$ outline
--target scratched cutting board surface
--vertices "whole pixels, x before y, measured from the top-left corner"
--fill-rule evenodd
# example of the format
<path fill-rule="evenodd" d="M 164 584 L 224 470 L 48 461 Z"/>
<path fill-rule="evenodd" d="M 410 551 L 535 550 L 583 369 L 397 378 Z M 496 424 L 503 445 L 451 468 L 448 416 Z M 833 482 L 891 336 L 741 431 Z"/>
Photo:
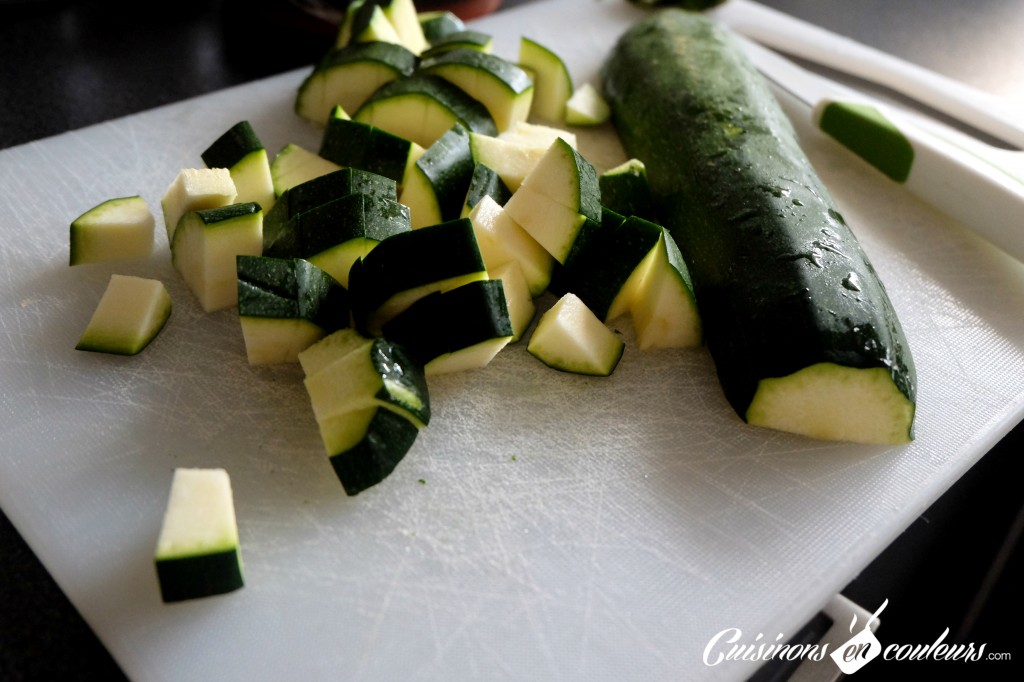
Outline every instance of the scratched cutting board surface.
<path fill-rule="evenodd" d="M 916 442 L 894 448 L 820 442 L 743 425 L 725 403 L 705 350 L 642 352 L 629 345 L 617 372 L 607 380 L 572 376 L 546 369 L 519 344 L 507 348 L 486 369 L 438 378 L 430 384 L 434 418 L 390 479 L 354 498 L 346 498 L 326 461 L 297 367 L 249 368 L 234 310 L 204 315 L 170 265 L 161 228 L 154 257 L 141 263 L 68 267 L 67 225 L 77 214 L 109 197 L 140 193 L 159 217 L 159 197 L 180 168 L 200 165 L 199 153 L 233 122 L 248 118 L 271 152 L 292 141 L 316 149 L 320 132 L 293 116 L 292 103 L 302 70 L 0 152 L 0 279 L 0 405 L 0 504 L 131 679 L 588 680 L 744 679 L 753 664 L 702 665 L 701 653 L 710 636 L 725 628 L 790 635 L 1021 418 L 1024 400 L 1024 269 L 806 130 L 807 151 L 878 269 L 901 316 L 921 376 Z M 230 595 L 174 605 L 162 605 L 151 559 L 174 466 L 222 466 L 232 475 L 248 585 Z M 529 4 L 476 24 L 497 37 L 496 52 L 513 57 L 520 34 L 558 47 L 578 82 L 593 80 L 610 44 L 640 12 L 624 3 L 560 1 Z M 169 287 L 175 309 L 166 330 L 144 353 L 131 359 L 75 351 L 74 346 L 111 272 L 158 277 Z M 602 131 L 581 135 L 581 149 L 601 169 L 622 158 L 613 137 Z"/>

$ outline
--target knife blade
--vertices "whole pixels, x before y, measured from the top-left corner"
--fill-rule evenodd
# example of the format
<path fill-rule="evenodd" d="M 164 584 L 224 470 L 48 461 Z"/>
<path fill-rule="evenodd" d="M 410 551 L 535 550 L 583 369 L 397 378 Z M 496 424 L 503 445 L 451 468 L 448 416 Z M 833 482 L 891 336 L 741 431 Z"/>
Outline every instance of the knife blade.
<path fill-rule="evenodd" d="M 775 52 L 738 34 L 732 33 L 753 63 L 768 80 L 803 104 L 809 111 L 810 123 L 889 178 L 931 205 L 957 220 L 1017 260 L 1024 261 L 1024 153 L 1001 150 L 873 98 L 805 69 Z"/>
<path fill-rule="evenodd" d="M 1024 149 L 1024 129 L 1020 112 L 1003 99 L 963 83 L 785 13 L 749 0 L 731 0 L 708 13 L 719 22 L 763 45 L 807 61 L 884 86 L 1019 149 Z"/>

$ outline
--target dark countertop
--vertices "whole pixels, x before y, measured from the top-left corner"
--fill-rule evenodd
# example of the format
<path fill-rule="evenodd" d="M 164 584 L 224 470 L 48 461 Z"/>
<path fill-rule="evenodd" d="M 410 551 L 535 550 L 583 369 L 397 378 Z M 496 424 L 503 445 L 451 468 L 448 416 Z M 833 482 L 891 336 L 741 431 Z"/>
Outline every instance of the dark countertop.
<path fill-rule="evenodd" d="M 0 92 L 5 94 L 0 112 L 0 149 L 16 145 L 311 64 L 330 42 L 331 33 L 284 1 L 260 3 L 180 1 L 157 11 L 124 1 L 0 0 Z M 1011 651 L 1017 663 L 972 670 L 973 679 L 1019 679 L 1024 652 L 1019 643 L 1021 627 L 1011 618 L 1022 604 L 1020 587 L 1006 576 L 1021 575 L 1021 549 L 1013 544 L 1022 506 L 1020 478 L 1024 426 L 1016 428 L 844 591 L 860 604 L 879 604 L 883 598 L 900 599 L 908 616 L 886 621 L 891 641 L 918 641 L 940 623 L 965 630 L 971 640 L 991 642 L 991 651 Z M 887 0 L 766 0 L 762 2 L 1015 101 L 1024 103 L 1024 51 L 1019 49 L 1019 36 L 1024 34 L 1024 11 L 1019 0 L 902 0 L 898 3 Z M 122 673 L 4 515 L 0 513 L 0 680 L 123 680 Z M 908 666 L 890 665 L 883 672 L 902 680 L 909 671 Z M 505 0 L 505 8 L 528 0 Z"/>

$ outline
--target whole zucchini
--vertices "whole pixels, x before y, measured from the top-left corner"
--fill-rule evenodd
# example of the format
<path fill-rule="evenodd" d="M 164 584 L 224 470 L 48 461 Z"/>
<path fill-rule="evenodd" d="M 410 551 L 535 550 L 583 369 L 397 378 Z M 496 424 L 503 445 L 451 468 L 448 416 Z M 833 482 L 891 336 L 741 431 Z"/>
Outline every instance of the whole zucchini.
<path fill-rule="evenodd" d="M 620 38 L 602 69 L 603 88 L 627 154 L 643 161 L 659 207 L 690 268 L 707 341 L 725 396 L 740 416 L 751 423 L 819 438 L 877 443 L 903 443 L 912 439 L 916 397 L 916 372 L 904 334 L 884 286 L 800 146 L 794 130 L 764 80 L 729 34 L 701 13 L 672 8 L 658 10 L 633 25 Z"/>

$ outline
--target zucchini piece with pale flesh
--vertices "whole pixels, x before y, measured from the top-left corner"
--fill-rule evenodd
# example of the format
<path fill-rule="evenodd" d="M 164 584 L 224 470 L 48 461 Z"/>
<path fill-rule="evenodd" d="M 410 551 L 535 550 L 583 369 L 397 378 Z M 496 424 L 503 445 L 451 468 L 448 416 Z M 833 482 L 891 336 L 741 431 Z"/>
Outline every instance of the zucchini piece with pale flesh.
<path fill-rule="evenodd" d="M 527 345 L 528 352 L 546 365 L 563 372 L 596 376 L 610 376 L 617 366 L 624 352 L 625 342 L 620 338 L 589 310 L 580 298 L 570 292 L 563 295 L 547 310 L 542 313 Z"/>
<path fill-rule="evenodd" d="M 472 49 L 487 53 L 493 53 L 494 40 L 492 35 L 475 30 L 467 28 L 441 37 L 432 42 L 431 46 L 420 55 L 422 59 L 431 59 L 454 49 Z"/>
<path fill-rule="evenodd" d="M 171 247 L 172 263 L 196 297 L 205 313 L 236 306 L 238 299 L 236 259 L 240 255 L 261 255 L 263 248 L 262 224 L 263 212 L 255 201 L 206 210 L 188 212 L 179 221 Z"/>
<path fill-rule="evenodd" d="M 558 54 L 548 47 L 523 35 L 520 40 L 518 64 L 533 74 L 534 85 L 535 89 L 531 112 L 533 116 L 552 123 L 565 123 L 566 105 L 574 91 L 573 83 L 568 67 Z"/>
<path fill-rule="evenodd" d="M 512 337 L 509 343 L 515 343 L 521 339 L 536 315 L 536 304 L 532 295 L 527 281 L 518 262 L 514 260 L 509 260 L 496 267 L 488 269 L 489 277 L 493 280 L 501 280 L 505 296 L 509 319 L 512 329 Z"/>
<path fill-rule="evenodd" d="M 600 320 L 608 322 L 628 312 L 636 290 L 645 271 L 641 266 L 661 239 L 663 228 L 633 215 L 611 224 L 606 222 L 594 232 L 564 272 L 563 286 L 575 293 Z"/>
<path fill-rule="evenodd" d="M 402 45 L 402 41 L 397 31 L 384 12 L 379 2 L 372 0 L 353 0 L 346 8 L 335 37 L 334 48 L 340 48 L 353 44 L 363 42 L 384 42 Z"/>
<path fill-rule="evenodd" d="M 172 301 L 163 283 L 158 280 L 114 273 L 109 279 L 104 292 L 87 325 L 75 346 L 77 350 L 90 351 L 121 355 L 134 355 L 146 348 L 165 326 L 172 312 Z"/>
<path fill-rule="evenodd" d="M 495 170 L 482 163 L 473 162 L 473 171 L 460 217 L 466 217 L 485 196 L 491 198 L 498 206 L 503 206 L 511 196 L 512 192 L 504 182 Z"/>
<path fill-rule="evenodd" d="M 379 406 L 399 413 L 421 428 L 430 422 L 430 405 L 426 381 L 422 373 L 422 368 L 401 345 L 380 337 L 365 338 L 321 367 L 314 373 L 306 375 L 304 384 L 310 399 L 314 415 L 318 422 L 360 409 Z M 346 328 L 333 333 L 348 336 L 360 336 L 354 329 Z M 344 348 L 335 343 L 335 348 Z M 319 341 L 309 347 L 314 348 Z"/>
<path fill-rule="evenodd" d="M 609 120 L 611 114 L 609 105 L 598 89 L 590 83 L 585 83 L 572 93 L 565 105 L 565 122 L 570 125 L 579 126 L 595 126 L 603 124 Z"/>
<path fill-rule="evenodd" d="M 367 194 L 374 198 L 397 201 L 397 183 L 389 178 L 356 168 L 345 167 L 316 177 L 291 187 L 282 194 L 273 207 L 264 217 L 263 235 L 264 239 L 264 255 L 278 257 L 296 257 L 301 253 L 295 227 L 294 216 L 319 207 L 352 194 Z"/>
<path fill-rule="evenodd" d="M 485 195 L 468 215 L 473 227 L 480 251 L 489 272 L 508 261 L 515 261 L 520 267 L 531 295 L 534 299 L 546 291 L 551 282 L 554 271 L 555 261 L 551 254 L 517 223 L 508 214 L 494 199 Z"/>
<path fill-rule="evenodd" d="M 70 224 L 69 239 L 69 265 L 74 266 L 89 263 L 120 261 L 148 258 L 153 252 L 155 219 L 146 202 L 140 195 L 107 199 L 80 215 Z"/>
<path fill-rule="evenodd" d="M 420 430 L 428 424 L 430 416 L 429 394 L 423 368 L 401 346 L 381 338 L 367 339 L 351 329 L 342 329 L 323 338 L 299 354 L 299 361 L 306 375 L 305 383 L 324 447 L 334 471 L 349 496 L 355 495 L 383 481 L 395 468 L 412 446 Z"/>
<path fill-rule="evenodd" d="M 167 603 L 203 598 L 232 592 L 245 586 L 237 521 L 230 478 L 226 470 L 219 468 L 176 468 L 173 474 L 169 495 L 154 556 L 155 566 L 162 600 Z"/>
<path fill-rule="evenodd" d="M 466 30 L 466 24 L 459 16 L 449 10 L 425 10 L 418 13 L 417 17 L 428 45 L 433 45 L 442 39 L 462 31 Z"/>
<path fill-rule="evenodd" d="M 487 273 L 471 223 L 467 217 L 394 235 L 383 240 L 360 261 L 354 263 L 348 280 L 355 327 L 368 336 L 379 334 L 384 324 L 420 298 L 436 291 L 444 291 L 476 280 L 487 279 Z"/>
<path fill-rule="evenodd" d="M 817 438 L 887 444 L 905 443 L 912 439 L 916 397 L 916 371 L 900 320 L 879 276 L 798 142 L 796 133 L 763 77 L 728 33 L 701 13 L 664 9 L 641 20 L 622 35 L 602 68 L 603 83 L 626 154 L 643 161 L 665 225 L 677 242 L 691 274 L 707 347 L 713 357 L 723 392 L 739 416 L 750 423 Z"/>
<path fill-rule="evenodd" d="M 351 167 L 375 173 L 391 179 L 401 184 L 415 162 L 425 151 L 423 147 L 414 141 L 365 122 L 350 119 L 333 113 L 326 123 L 319 150 L 320 156 L 343 167 Z"/>
<path fill-rule="evenodd" d="M 515 124 L 528 120 L 532 103 L 534 90 L 533 81 L 527 73 L 517 65 L 497 55 L 470 48 L 460 48 L 447 51 L 440 55 L 423 60 L 417 69 L 419 73 L 439 76 L 455 85 L 485 106 L 490 114 L 499 133 L 512 128 Z"/>
<path fill-rule="evenodd" d="M 305 258 L 330 274 L 348 289 L 353 264 L 365 257 L 380 243 L 388 238 L 411 230 L 410 209 L 397 201 L 371 194 L 353 193 L 297 214 L 291 220 L 300 257 Z"/>
<path fill-rule="evenodd" d="M 173 243 L 174 233 L 179 221 L 187 212 L 221 207 L 236 203 L 237 191 L 229 170 L 225 168 L 187 168 L 180 170 L 161 198 L 161 206 L 169 246 Z"/>
<path fill-rule="evenodd" d="M 299 86 L 295 104 L 295 112 L 301 117 L 317 124 L 325 124 L 335 107 L 339 106 L 345 111 L 356 111 L 372 93 L 386 83 L 397 78 L 410 75 L 414 71 L 417 62 L 416 55 L 404 46 L 399 44 L 378 41 L 355 43 L 330 51 L 315 67 Z"/>
<path fill-rule="evenodd" d="M 341 166 L 295 143 L 288 143 L 277 153 L 271 163 L 271 174 L 275 193 L 279 198 L 288 188 L 333 171 L 339 170 Z"/>
<path fill-rule="evenodd" d="M 593 165 L 561 138 L 557 138 L 526 177 L 505 206 L 505 211 L 560 263 L 565 265 L 583 245 L 587 236 L 601 219 L 600 191 L 597 173 Z"/>
<path fill-rule="evenodd" d="M 236 196 L 232 203 L 257 202 L 265 212 L 271 209 L 276 199 L 268 154 L 249 121 L 244 120 L 235 124 L 214 141 L 201 155 L 203 162 L 210 168 L 227 168 L 231 176 L 236 189 Z"/>
<path fill-rule="evenodd" d="M 602 205 L 624 216 L 634 215 L 661 225 L 650 188 L 645 165 L 638 159 L 632 158 L 600 174 L 598 179 Z"/>
<path fill-rule="evenodd" d="M 238 285 L 238 311 L 248 363 L 254 365 L 297 362 L 298 353 L 329 333 L 349 326 L 350 316 L 347 291 L 329 274 L 304 259 L 282 259 L 263 256 L 238 256 L 237 261 Z"/>
<path fill-rule="evenodd" d="M 382 330 L 384 337 L 400 344 L 423 366 L 426 377 L 484 367 L 511 341 L 514 335 L 502 281 L 495 279 L 474 281 L 443 292 L 438 291 L 421 298 L 383 325 Z"/>
<path fill-rule="evenodd" d="M 413 229 L 441 223 L 461 217 L 466 196 L 473 176 L 474 166 L 468 131 L 457 122 L 417 159 L 406 176 L 399 201 L 410 208 Z"/>
<path fill-rule="evenodd" d="M 352 116 L 353 120 L 372 125 L 427 148 L 457 123 L 471 131 L 491 135 L 497 134 L 495 123 L 485 106 L 456 86 L 440 77 L 416 73 L 411 76 L 397 79 L 386 84 L 376 91 Z"/>

